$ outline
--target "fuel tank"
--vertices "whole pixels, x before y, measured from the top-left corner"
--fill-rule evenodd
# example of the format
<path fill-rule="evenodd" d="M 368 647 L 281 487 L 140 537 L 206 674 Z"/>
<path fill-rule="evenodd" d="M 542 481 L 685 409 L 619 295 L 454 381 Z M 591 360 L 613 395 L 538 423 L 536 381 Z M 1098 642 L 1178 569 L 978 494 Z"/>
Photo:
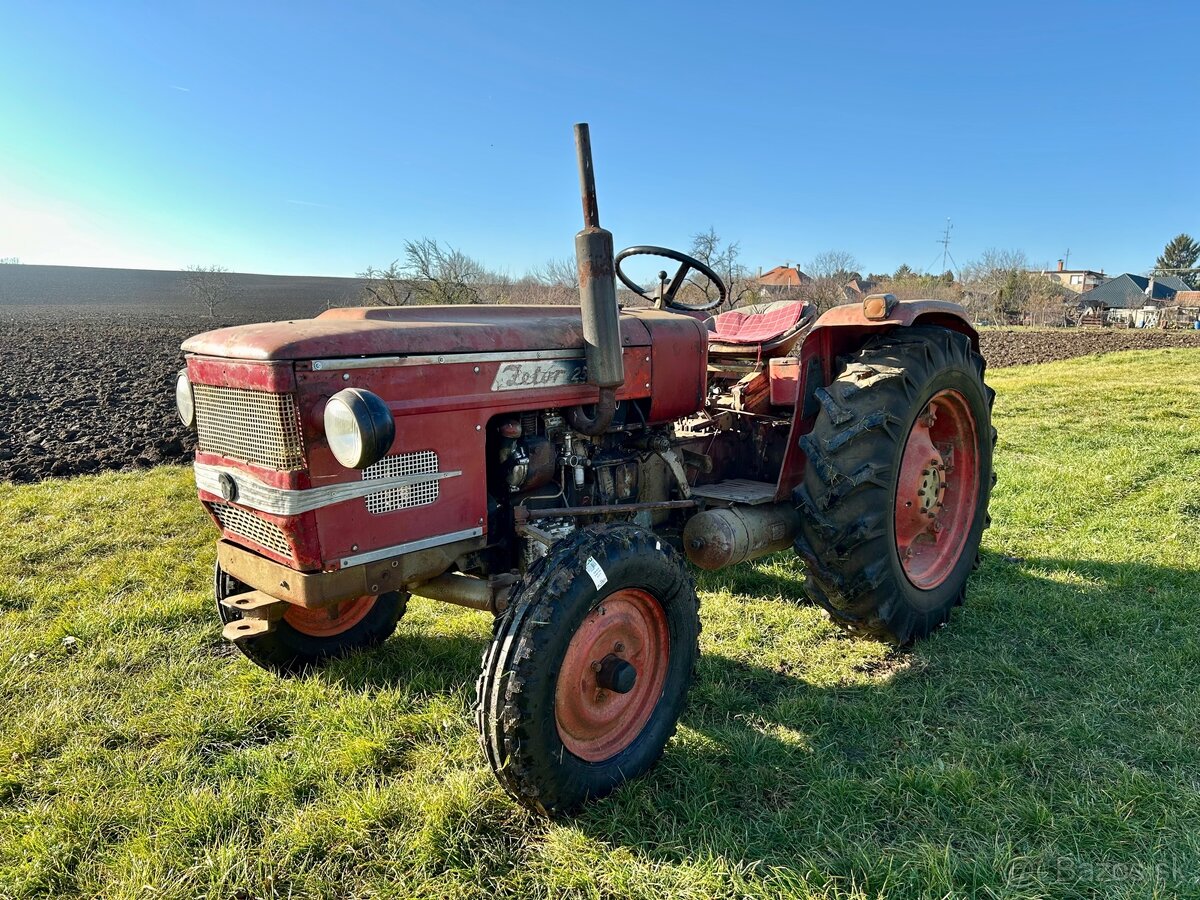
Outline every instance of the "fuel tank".
<path fill-rule="evenodd" d="M 683 543 L 688 560 L 700 568 L 712 571 L 791 547 L 800 522 L 797 512 L 789 503 L 756 506 L 744 505 L 718 509 L 711 509 L 697 514 L 688 521 L 683 534 Z"/>

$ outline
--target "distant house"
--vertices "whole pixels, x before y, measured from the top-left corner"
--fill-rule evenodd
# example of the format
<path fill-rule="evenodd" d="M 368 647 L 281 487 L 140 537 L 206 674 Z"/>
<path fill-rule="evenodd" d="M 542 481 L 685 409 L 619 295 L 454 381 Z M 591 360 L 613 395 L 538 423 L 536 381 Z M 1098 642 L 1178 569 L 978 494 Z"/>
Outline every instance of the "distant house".
<path fill-rule="evenodd" d="M 848 302 L 858 302 L 871 293 L 878 287 L 878 282 L 867 279 L 856 273 L 853 277 L 844 284 L 842 290 Z"/>
<path fill-rule="evenodd" d="M 1063 260 L 1058 260 L 1057 269 L 1052 271 L 1044 271 L 1040 273 L 1075 293 L 1085 293 L 1102 284 L 1106 279 L 1105 273 L 1091 270 L 1065 270 Z"/>
<path fill-rule="evenodd" d="M 768 271 L 760 274 L 757 280 L 762 295 L 766 296 L 790 293 L 812 279 L 797 267 L 785 265 L 775 267 Z"/>
<path fill-rule="evenodd" d="M 1097 316 L 1110 323 L 1130 325 L 1137 327 L 1153 327 L 1159 323 L 1159 311 L 1164 306 L 1173 302 L 1178 292 L 1189 290 L 1188 285 L 1175 275 L 1144 276 L 1125 273 L 1102 283 L 1086 293 L 1080 298 L 1078 306 L 1085 316 Z"/>

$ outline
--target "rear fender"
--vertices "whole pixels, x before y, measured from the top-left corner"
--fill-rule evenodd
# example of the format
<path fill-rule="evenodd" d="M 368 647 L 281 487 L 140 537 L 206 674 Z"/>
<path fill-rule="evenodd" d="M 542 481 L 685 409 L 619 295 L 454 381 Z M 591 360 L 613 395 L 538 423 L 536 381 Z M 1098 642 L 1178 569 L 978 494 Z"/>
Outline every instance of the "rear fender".
<path fill-rule="evenodd" d="M 776 490 L 776 501 L 788 500 L 803 474 L 806 458 L 798 443 L 800 437 L 811 431 L 820 407 L 815 391 L 833 381 L 839 358 L 855 353 L 872 335 L 885 333 L 899 327 L 922 325 L 942 327 L 967 335 L 975 351 L 979 352 L 979 337 L 962 306 L 953 302 L 931 299 L 895 302 L 883 318 L 871 319 L 866 316 L 863 303 L 835 306 L 820 317 L 806 336 L 800 351 L 800 381 L 787 448 Z"/>

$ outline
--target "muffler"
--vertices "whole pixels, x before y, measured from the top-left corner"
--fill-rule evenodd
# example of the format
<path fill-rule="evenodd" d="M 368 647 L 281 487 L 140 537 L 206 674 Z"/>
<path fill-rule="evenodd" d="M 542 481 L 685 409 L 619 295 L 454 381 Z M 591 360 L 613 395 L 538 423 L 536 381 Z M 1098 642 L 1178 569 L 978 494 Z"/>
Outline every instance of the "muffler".
<path fill-rule="evenodd" d="M 624 383 L 623 360 L 616 289 L 613 238 L 610 232 L 600 227 L 589 128 L 585 122 L 574 125 L 584 219 L 584 227 L 575 237 L 577 267 L 588 383 L 600 389 L 593 413 L 589 414 L 580 406 L 566 410 L 566 421 L 573 430 L 589 436 L 601 435 L 610 425 L 616 409 L 616 389 Z"/>

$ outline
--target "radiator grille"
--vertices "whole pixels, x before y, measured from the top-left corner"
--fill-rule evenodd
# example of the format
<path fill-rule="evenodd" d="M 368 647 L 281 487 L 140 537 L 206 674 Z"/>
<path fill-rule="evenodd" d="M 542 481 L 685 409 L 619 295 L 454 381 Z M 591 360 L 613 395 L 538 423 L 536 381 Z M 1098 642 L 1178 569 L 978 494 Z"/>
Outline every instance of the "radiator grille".
<path fill-rule="evenodd" d="M 433 503 L 438 499 L 440 480 L 435 478 L 393 487 L 368 495 L 365 499 L 368 511 L 377 514 Z M 436 451 L 426 450 L 411 453 L 387 456 L 363 471 L 363 481 L 429 473 L 437 474 L 439 464 Z"/>
<path fill-rule="evenodd" d="M 199 449 L 245 462 L 267 466 L 280 470 L 295 470 L 303 467 L 303 446 L 294 395 L 253 390 L 221 387 L 197 384 L 193 386 Z"/>
<path fill-rule="evenodd" d="M 220 524 L 222 529 L 271 550 L 284 557 L 291 557 L 292 551 L 289 542 L 281 530 L 273 524 L 241 508 L 222 504 L 213 504 L 212 509 Z"/>

